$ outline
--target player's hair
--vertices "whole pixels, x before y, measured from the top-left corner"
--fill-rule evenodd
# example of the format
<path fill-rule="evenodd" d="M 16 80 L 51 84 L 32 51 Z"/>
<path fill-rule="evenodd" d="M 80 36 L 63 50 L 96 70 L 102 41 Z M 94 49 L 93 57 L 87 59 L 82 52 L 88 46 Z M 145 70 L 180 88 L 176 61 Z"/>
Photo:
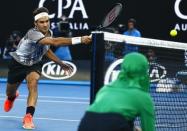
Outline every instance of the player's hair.
<path fill-rule="evenodd" d="M 136 20 L 134 18 L 130 18 L 128 21 L 128 23 L 134 23 L 132 24 L 136 25 Z"/>
<path fill-rule="evenodd" d="M 42 7 L 35 9 L 33 12 L 33 17 L 34 17 L 38 14 L 44 12 L 49 13 L 48 9 L 44 7 Z"/>

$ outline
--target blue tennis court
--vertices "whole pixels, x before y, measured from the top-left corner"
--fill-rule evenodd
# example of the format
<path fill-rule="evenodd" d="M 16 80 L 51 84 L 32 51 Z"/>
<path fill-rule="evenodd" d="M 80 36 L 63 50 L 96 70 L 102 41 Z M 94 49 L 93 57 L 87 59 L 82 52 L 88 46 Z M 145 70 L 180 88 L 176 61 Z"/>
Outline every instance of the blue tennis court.
<path fill-rule="evenodd" d="M 34 118 L 34 122 L 36 127 L 35 131 L 57 131 L 61 130 L 68 131 L 76 131 L 79 124 L 80 120 L 83 115 L 89 104 L 90 83 L 86 81 L 56 81 L 40 80 L 39 85 L 39 95 L 38 102 Z M 187 111 L 186 106 L 187 106 L 186 99 L 187 99 L 186 95 L 186 91 L 178 93 L 156 93 L 154 85 L 151 89 L 153 98 L 155 102 L 156 119 L 156 125 L 157 131 L 178 131 L 181 129 L 186 129 L 185 123 Z M 25 114 L 26 103 L 27 93 L 27 88 L 25 83 L 22 84 L 19 89 L 20 95 L 18 99 L 15 102 L 14 108 L 10 112 L 6 113 L 3 110 L 3 105 L 5 98 L 5 94 L 6 80 L 1 78 L 0 85 L 1 89 L 0 98 L 0 103 L 1 107 L 0 112 L 0 120 L 1 130 L 8 131 L 12 130 L 17 131 L 24 130 L 22 127 L 22 118 Z M 135 123 L 139 125 L 138 122 Z"/>
<path fill-rule="evenodd" d="M 35 131 L 57 131 L 61 130 L 68 131 L 76 131 L 80 120 L 89 104 L 89 83 L 87 82 L 68 82 L 64 81 L 59 83 L 59 81 L 55 84 L 56 81 L 40 81 L 39 88 L 39 95 L 38 102 L 36 110 L 34 117 L 34 122 L 36 127 Z M 1 89 L 0 98 L 0 103 L 1 107 L 0 112 L 0 120 L 1 130 L 4 131 L 8 131 L 12 130 L 17 131 L 24 130 L 22 127 L 22 117 L 23 117 L 25 113 L 27 92 L 27 88 L 25 83 L 22 84 L 19 89 L 20 94 L 19 98 L 15 101 L 15 103 L 14 107 L 10 112 L 6 113 L 3 110 L 3 105 L 5 98 L 5 89 L 6 85 L 5 81 L 1 81 L 0 84 Z"/>

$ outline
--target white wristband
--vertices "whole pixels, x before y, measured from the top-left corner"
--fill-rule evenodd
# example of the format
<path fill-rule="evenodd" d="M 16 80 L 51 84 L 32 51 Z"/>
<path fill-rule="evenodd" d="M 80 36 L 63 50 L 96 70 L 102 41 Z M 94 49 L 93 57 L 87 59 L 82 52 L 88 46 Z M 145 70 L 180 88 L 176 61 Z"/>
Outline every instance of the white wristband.
<path fill-rule="evenodd" d="M 72 45 L 79 44 L 81 43 L 81 37 L 73 37 L 72 40 Z"/>

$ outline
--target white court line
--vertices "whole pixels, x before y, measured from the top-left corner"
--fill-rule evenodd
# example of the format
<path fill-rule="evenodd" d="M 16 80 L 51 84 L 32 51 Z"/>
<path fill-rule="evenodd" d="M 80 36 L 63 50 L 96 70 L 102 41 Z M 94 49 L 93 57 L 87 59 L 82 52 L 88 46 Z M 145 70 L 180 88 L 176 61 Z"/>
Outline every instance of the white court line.
<path fill-rule="evenodd" d="M 34 117 L 34 119 L 39 120 L 44 120 L 55 121 L 59 121 L 72 122 L 79 122 L 80 120 L 64 119 L 50 118 L 36 117 Z M 10 118 L 19 119 L 23 119 L 23 117 L 17 116 L 0 116 L 0 118 Z"/>
<path fill-rule="evenodd" d="M 56 96 L 58 97 L 52 96 L 37 96 L 40 98 L 45 98 L 58 99 L 69 99 L 82 100 L 89 100 L 89 98 L 75 97 L 64 97 Z M 21 97 L 26 97 L 29 95 L 18 95 Z M 6 95 L 4 94 L 0 94 L 0 96 L 6 97 Z"/>
<path fill-rule="evenodd" d="M 60 103 L 73 104 L 84 104 L 88 105 L 89 103 L 90 102 L 85 102 L 71 101 L 62 101 L 48 100 L 38 100 L 38 102 L 47 103 Z M 16 99 L 16 101 L 28 101 L 25 99 Z M 4 101 L 5 99 L 4 98 L 0 98 L 0 101 Z"/>

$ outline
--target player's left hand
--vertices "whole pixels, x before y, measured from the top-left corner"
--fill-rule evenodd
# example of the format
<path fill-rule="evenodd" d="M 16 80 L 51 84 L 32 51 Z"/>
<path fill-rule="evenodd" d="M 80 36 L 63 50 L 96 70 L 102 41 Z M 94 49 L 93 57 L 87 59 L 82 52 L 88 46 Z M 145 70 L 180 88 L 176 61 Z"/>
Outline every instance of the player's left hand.
<path fill-rule="evenodd" d="M 82 36 L 81 38 L 81 42 L 85 44 L 90 44 L 92 40 L 91 36 Z"/>
<path fill-rule="evenodd" d="M 60 65 L 64 71 L 66 75 L 68 75 L 72 73 L 73 71 L 73 67 L 70 65 L 66 63 L 63 63 L 63 61 Z"/>

